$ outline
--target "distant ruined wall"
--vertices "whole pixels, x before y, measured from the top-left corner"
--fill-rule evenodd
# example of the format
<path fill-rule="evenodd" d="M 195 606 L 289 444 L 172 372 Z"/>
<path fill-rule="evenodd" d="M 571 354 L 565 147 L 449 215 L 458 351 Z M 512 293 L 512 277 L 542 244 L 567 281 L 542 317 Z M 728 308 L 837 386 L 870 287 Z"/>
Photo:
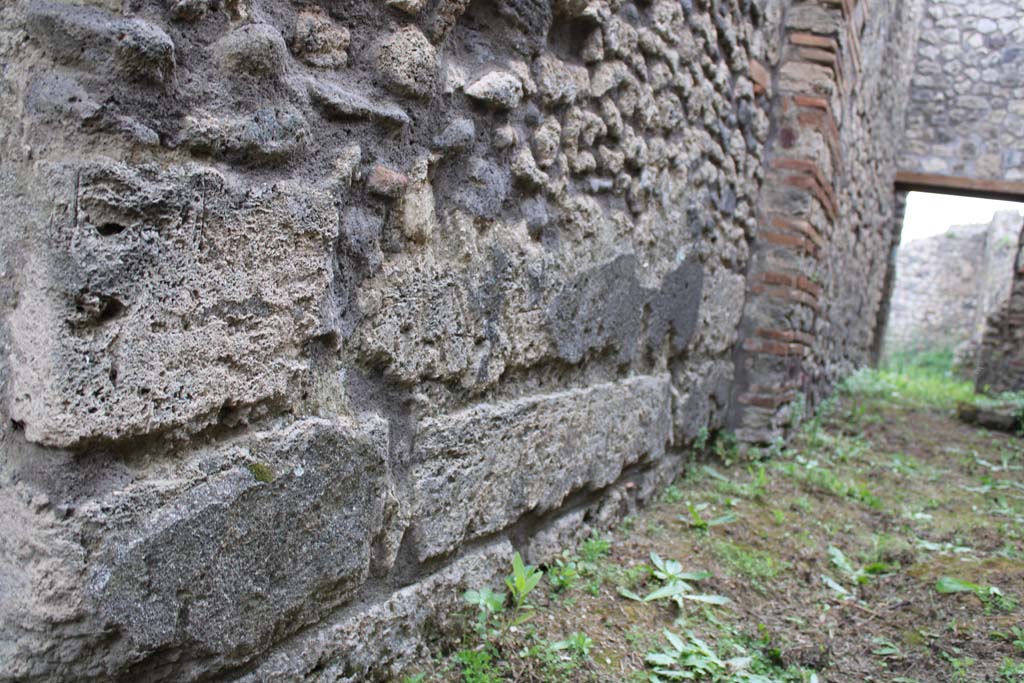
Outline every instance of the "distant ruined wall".
<path fill-rule="evenodd" d="M 886 352 L 958 348 L 958 355 L 964 359 L 972 358 L 980 342 L 986 319 L 1003 304 L 1009 293 L 1021 219 L 1016 211 L 997 212 L 989 224 L 952 227 L 944 234 L 911 242 L 900 247 L 886 339 Z"/>
<path fill-rule="evenodd" d="M 996 393 L 1007 391 L 1024 391 L 1024 228 L 1022 226 L 1017 245 L 1016 258 L 1012 264 L 1012 285 L 1008 295 L 987 320 L 978 356 L 976 375 L 976 386 L 978 391 Z"/>
<path fill-rule="evenodd" d="M 493 580 L 516 546 L 537 562 L 568 540 L 613 523 L 681 470 L 694 439 L 730 425 L 751 441 L 771 440 L 790 424 L 789 406 L 801 395 L 819 396 L 869 354 L 892 239 L 894 157 L 919 3 L 914 0 L 650 0 L 359 0 L 350 3 L 273 0 L 18 0 L 0 5 L 0 273 L 0 681 L 354 681 L 385 676 L 449 625 L 461 589 Z"/>
<path fill-rule="evenodd" d="M 917 49 L 915 71 L 911 85 L 906 134 L 900 160 L 901 170 L 978 179 L 1024 181 L 1024 21 L 1024 2 L 1020 0 L 928 0 Z"/>

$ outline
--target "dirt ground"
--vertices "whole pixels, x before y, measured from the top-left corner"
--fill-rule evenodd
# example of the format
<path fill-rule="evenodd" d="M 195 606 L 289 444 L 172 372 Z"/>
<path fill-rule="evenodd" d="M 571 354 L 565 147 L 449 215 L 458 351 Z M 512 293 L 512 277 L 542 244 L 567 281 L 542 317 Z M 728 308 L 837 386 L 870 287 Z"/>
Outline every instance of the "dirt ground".
<path fill-rule="evenodd" d="M 719 444 L 717 457 L 697 463 L 654 504 L 610 534 L 565 553 L 527 597 L 534 609 L 506 607 L 479 623 L 467 604 L 468 634 L 462 643 L 423 665 L 404 682 L 452 681 L 625 682 L 685 680 L 761 683 L 780 681 L 852 683 L 890 681 L 895 683 L 977 681 L 1024 682 L 1024 439 L 961 425 L 948 407 L 911 404 L 893 396 L 846 392 L 786 450 L 762 461 L 745 461 Z M 671 584 L 674 579 L 656 576 L 655 552 L 671 574 L 706 572 L 685 577 L 679 599 L 642 598 Z"/>

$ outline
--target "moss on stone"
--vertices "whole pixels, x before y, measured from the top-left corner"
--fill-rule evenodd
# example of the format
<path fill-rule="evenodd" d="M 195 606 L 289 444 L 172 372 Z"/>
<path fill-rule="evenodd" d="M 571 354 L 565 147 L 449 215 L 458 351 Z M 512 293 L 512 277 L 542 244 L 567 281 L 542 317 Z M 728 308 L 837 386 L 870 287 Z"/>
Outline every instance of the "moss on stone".
<path fill-rule="evenodd" d="M 273 481 L 275 477 L 273 470 L 268 465 L 257 462 L 247 464 L 249 470 L 257 481 L 264 483 L 269 483 Z"/>

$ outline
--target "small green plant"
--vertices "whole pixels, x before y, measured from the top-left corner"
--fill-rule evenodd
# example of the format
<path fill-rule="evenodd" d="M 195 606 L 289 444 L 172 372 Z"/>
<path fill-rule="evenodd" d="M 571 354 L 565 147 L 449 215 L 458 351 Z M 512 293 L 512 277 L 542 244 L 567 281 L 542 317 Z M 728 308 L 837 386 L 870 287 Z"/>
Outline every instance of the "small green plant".
<path fill-rule="evenodd" d="M 987 610 L 994 609 L 1007 612 L 1014 610 L 1018 604 L 1014 598 L 1007 596 L 998 588 L 994 586 L 987 587 L 953 577 L 943 576 L 936 581 L 935 591 L 941 594 L 964 593 L 972 593 L 977 596 Z"/>
<path fill-rule="evenodd" d="M 503 679 L 493 662 L 494 656 L 489 645 L 478 649 L 466 649 L 458 651 L 455 655 L 455 660 L 462 665 L 462 674 L 464 683 L 500 683 Z"/>
<path fill-rule="evenodd" d="M 680 521 L 686 522 L 692 527 L 703 532 L 707 532 L 713 527 L 733 522 L 737 520 L 737 516 L 733 513 L 727 513 L 706 521 L 700 513 L 708 506 L 705 504 L 694 505 L 688 503 L 689 518 L 682 516 L 679 517 Z"/>
<path fill-rule="evenodd" d="M 843 552 L 837 547 L 829 545 L 827 550 L 831 563 L 849 580 L 858 585 L 866 584 L 874 577 L 889 574 L 893 569 L 890 565 L 884 562 L 873 562 L 856 569 Z"/>
<path fill-rule="evenodd" d="M 872 654 L 884 658 L 896 658 L 901 656 L 902 652 L 901 648 L 890 640 L 877 636 L 870 640 L 876 647 L 872 650 Z"/>
<path fill-rule="evenodd" d="M 710 435 L 707 427 L 701 425 L 694 443 L 694 448 L 698 451 L 704 451 L 708 444 Z"/>
<path fill-rule="evenodd" d="M 671 504 L 681 502 L 684 497 L 683 491 L 673 484 L 668 486 L 663 492 L 660 498 L 662 502 Z"/>
<path fill-rule="evenodd" d="M 556 593 L 559 593 L 571 590 L 579 578 L 580 574 L 576 561 L 572 560 L 567 552 L 563 552 L 562 557 L 555 560 L 553 564 L 548 569 L 547 573 L 549 582 Z"/>
<path fill-rule="evenodd" d="M 589 565 L 593 565 L 602 559 L 609 553 L 611 546 L 611 542 L 601 537 L 595 532 L 591 537 L 584 541 L 579 550 L 579 556 L 583 563 Z"/>
<path fill-rule="evenodd" d="M 1024 662 L 1016 662 L 1009 658 L 1004 658 L 1001 666 L 998 672 L 1002 679 L 1006 683 L 1021 683 L 1024 679 Z"/>
<path fill-rule="evenodd" d="M 586 634 L 581 632 L 574 632 L 566 639 L 552 643 L 551 648 L 556 651 L 561 650 L 566 650 L 575 657 L 581 659 L 587 659 L 595 642 Z"/>
<path fill-rule="evenodd" d="M 464 601 L 477 608 L 477 617 L 475 627 L 478 634 L 481 638 L 487 638 L 493 627 L 493 621 L 495 617 L 503 612 L 506 599 L 506 594 L 494 591 L 487 586 L 479 590 L 468 590 L 462 596 Z"/>
<path fill-rule="evenodd" d="M 756 470 L 752 467 L 748 467 L 748 471 L 751 476 L 751 481 L 749 485 L 749 497 L 754 500 L 759 501 L 763 500 L 767 492 L 768 482 L 768 478 L 764 465 L 759 465 Z"/>
<path fill-rule="evenodd" d="M 1010 628 L 1010 632 L 1013 637 L 1011 644 L 1024 656 L 1024 628 L 1015 626 Z"/>
<path fill-rule="evenodd" d="M 619 594 L 634 601 L 645 602 L 664 600 L 673 600 L 681 610 L 685 601 L 690 601 L 714 605 L 723 605 L 731 602 L 725 596 L 693 593 L 692 582 L 698 582 L 710 578 L 711 574 L 705 571 L 691 572 L 683 571 L 682 565 L 673 559 L 665 560 L 653 551 L 650 556 L 653 567 L 652 575 L 661 583 L 659 587 L 642 597 L 630 589 L 620 585 L 618 589 Z"/>
<path fill-rule="evenodd" d="M 668 647 L 663 647 L 660 651 L 647 654 L 644 661 L 654 670 L 650 680 L 654 683 L 660 683 L 661 679 L 673 680 L 702 679 L 719 680 L 726 670 L 726 664 L 709 645 L 691 632 L 686 632 L 686 639 L 666 629 L 664 635 L 668 643 Z"/>
<path fill-rule="evenodd" d="M 753 580 L 754 585 L 760 585 L 759 580 L 774 578 L 789 565 L 776 559 L 771 555 L 748 546 L 723 540 L 719 540 L 713 543 L 712 547 L 716 555 L 724 562 L 730 565 L 735 572 Z"/>
<path fill-rule="evenodd" d="M 505 580 L 506 585 L 509 589 L 515 609 L 520 610 L 528 610 L 533 608 L 526 601 L 527 597 L 536 587 L 544 576 L 544 572 L 524 563 L 519 552 L 515 552 L 513 556 L 513 571 Z"/>
<path fill-rule="evenodd" d="M 737 438 L 734 433 L 727 431 L 723 431 L 718 433 L 712 445 L 712 451 L 716 458 L 727 465 L 733 465 L 739 458 L 739 450 Z"/>
<path fill-rule="evenodd" d="M 947 653 L 943 653 L 943 657 L 948 661 L 952 670 L 952 675 L 950 680 L 956 683 L 966 683 L 972 680 L 970 673 L 970 669 L 975 663 L 974 658 L 962 657 L 953 657 Z"/>

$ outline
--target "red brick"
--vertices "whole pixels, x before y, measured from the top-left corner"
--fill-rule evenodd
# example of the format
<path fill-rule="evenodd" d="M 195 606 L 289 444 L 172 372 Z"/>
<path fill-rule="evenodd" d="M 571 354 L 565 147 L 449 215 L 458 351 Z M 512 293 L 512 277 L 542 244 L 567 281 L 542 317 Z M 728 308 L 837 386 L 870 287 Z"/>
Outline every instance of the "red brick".
<path fill-rule="evenodd" d="M 789 175 L 784 180 L 785 183 L 794 187 L 808 191 L 816 198 L 828 214 L 831 220 L 836 220 L 837 216 L 837 208 L 830 202 L 828 197 L 816 181 L 812 177 L 804 175 Z"/>
<path fill-rule="evenodd" d="M 755 282 L 772 285 L 781 285 L 791 287 L 796 285 L 797 281 L 796 277 L 782 273 L 774 272 L 763 272 L 752 275 L 751 280 Z"/>
<path fill-rule="evenodd" d="M 784 230 L 798 232 L 804 235 L 813 242 L 819 248 L 824 248 L 825 243 L 819 232 L 806 220 L 789 218 L 773 214 L 770 224 L 774 227 Z"/>
<path fill-rule="evenodd" d="M 808 254 L 816 257 L 820 251 L 815 244 L 805 237 L 801 236 L 764 230 L 758 233 L 758 238 L 770 244 L 778 246 L 795 248 Z"/>
<path fill-rule="evenodd" d="M 802 95 L 793 95 L 793 101 L 799 106 L 816 108 L 831 112 L 831 107 L 829 101 L 824 98 Z"/>
<path fill-rule="evenodd" d="M 832 38 L 827 37 L 805 32 L 795 32 L 789 35 L 790 42 L 795 45 L 833 50 L 833 52 L 838 52 L 838 43 Z"/>
<path fill-rule="evenodd" d="M 753 284 L 750 288 L 750 292 L 755 295 L 762 295 L 773 298 L 780 299 L 807 306 L 816 312 L 820 311 L 820 307 L 816 299 L 809 294 L 796 288 L 778 287 L 773 287 L 761 284 Z"/>
<path fill-rule="evenodd" d="M 770 75 L 767 69 L 757 60 L 751 59 L 749 63 L 749 68 L 750 76 L 755 85 L 755 94 L 763 94 L 768 91 L 770 83 Z"/>
<path fill-rule="evenodd" d="M 798 342 L 809 346 L 814 342 L 814 337 L 807 333 L 795 330 L 782 331 L 762 328 L 758 328 L 755 332 L 757 336 L 784 342 Z"/>
<path fill-rule="evenodd" d="M 819 300 L 822 293 L 822 287 L 804 276 L 799 276 L 797 279 L 796 286 L 812 295 Z"/>

